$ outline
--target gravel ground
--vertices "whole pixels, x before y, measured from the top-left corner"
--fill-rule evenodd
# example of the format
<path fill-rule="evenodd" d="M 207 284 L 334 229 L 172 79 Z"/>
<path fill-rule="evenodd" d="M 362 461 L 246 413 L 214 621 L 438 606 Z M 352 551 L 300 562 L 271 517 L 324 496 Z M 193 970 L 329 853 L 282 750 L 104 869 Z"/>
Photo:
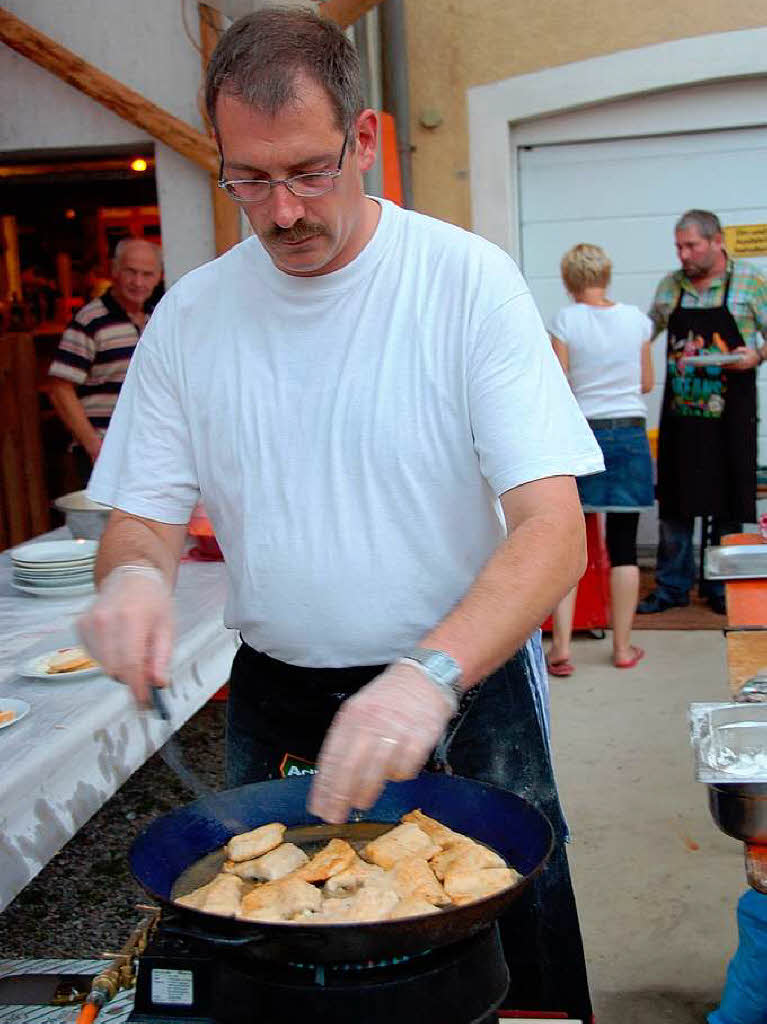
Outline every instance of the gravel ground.
<path fill-rule="evenodd" d="M 131 843 L 140 830 L 154 818 L 194 799 L 194 794 L 185 787 L 157 754 L 138 770 L 0 915 L 0 957 L 21 958 L 69 957 L 76 958 L 98 957 L 102 950 L 119 950 L 142 914 L 134 906 L 148 898 L 131 876 L 126 857 Z M 223 789 L 225 702 L 212 702 L 205 706 L 177 733 L 186 760 L 204 782 L 214 789 Z"/>

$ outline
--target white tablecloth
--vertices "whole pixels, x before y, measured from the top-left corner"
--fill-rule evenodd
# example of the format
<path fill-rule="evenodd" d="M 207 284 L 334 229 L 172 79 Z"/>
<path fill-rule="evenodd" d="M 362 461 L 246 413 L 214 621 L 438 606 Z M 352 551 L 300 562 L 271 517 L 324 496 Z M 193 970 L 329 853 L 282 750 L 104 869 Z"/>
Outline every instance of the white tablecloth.
<path fill-rule="evenodd" d="M 50 599 L 18 594 L 10 585 L 12 570 L 9 552 L 0 553 L 0 697 L 22 698 L 32 706 L 27 717 L 0 731 L 0 911 L 142 764 L 225 683 L 237 643 L 236 634 L 224 628 L 222 617 L 226 585 L 224 563 L 182 562 L 176 592 L 177 636 L 168 701 L 172 721 L 165 723 L 155 713 L 138 711 L 128 688 L 102 675 L 78 679 L 39 680 L 21 677 L 15 669 L 34 655 L 75 643 L 74 621 L 94 597 Z M 70 536 L 63 529 L 41 539 Z"/>

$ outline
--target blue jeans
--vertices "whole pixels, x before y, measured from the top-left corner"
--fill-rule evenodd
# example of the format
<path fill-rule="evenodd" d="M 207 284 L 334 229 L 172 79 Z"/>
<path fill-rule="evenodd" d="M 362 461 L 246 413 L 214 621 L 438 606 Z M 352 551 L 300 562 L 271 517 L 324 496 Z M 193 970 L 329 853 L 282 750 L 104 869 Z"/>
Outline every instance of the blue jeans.
<path fill-rule="evenodd" d="M 566 827 L 559 802 L 546 734 L 541 721 L 536 680 L 539 669 L 536 644 L 528 644 L 500 669 L 467 694 L 427 768 L 508 788 L 541 810 L 550 820 L 557 840 L 546 868 L 499 922 L 501 937 L 512 980 L 505 1008 L 566 1011 L 570 1017 L 590 1022 L 591 1008 L 582 942 L 564 843 Z M 344 698 L 374 677 L 384 666 L 328 670 L 297 668 L 277 662 L 243 644 L 236 655 L 231 674 L 227 720 L 227 786 L 232 787 L 281 776 L 286 759 L 294 764 L 299 759 L 311 771 L 329 723 Z"/>
<path fill-rule="evenodd" d="M 659 519 L 659 541 L 657 551 L 656 580 L 656 592 L 661 597 L 677 603 L 688 599 L 697 575 L 693 550 L 693 539 L 694 517 L 677 519 Z M 711 517 L 711 544 L 718 545 L 723 535 L 740 532 L 743 525 Z M 701 596 L 721 598 L 724 594 L 724 584 L 719 581 L 705 581 Z"/>
<path fill-rule="evenodd" d="M 739 934 L 739 946 L 728 968 L 727 979 L 720 1006 L 707 1017 L 709 1024 L 763 1024 L 767 1019 L 767 971 L 764 966 L 767 955 L 767 897 L 750 889 L 739 900 L 737 914 Z"/>

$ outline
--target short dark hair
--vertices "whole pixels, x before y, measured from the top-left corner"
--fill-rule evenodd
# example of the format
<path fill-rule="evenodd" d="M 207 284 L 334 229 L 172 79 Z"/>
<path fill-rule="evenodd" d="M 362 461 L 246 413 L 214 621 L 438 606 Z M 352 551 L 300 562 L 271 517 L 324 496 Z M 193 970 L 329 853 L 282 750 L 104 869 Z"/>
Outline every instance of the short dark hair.
<path fill-rule="evenodd" d="M 712 212 L 699 209 L 692 209 L 685 212 L 675 224 L 675 232 L 693 227 L 697 228 L 701 236 L 706 239 L 711 239 L 717 234 L 722 234 L 722 227 L 718 217 Z"/>
<path fill-rule="evenodd" d="M 212 55 L 206 72 L 205 101 L 209 118 L 215 129 L 215 107 L 220 92 L 233 96 L 272 116 L 299 98 L 295 80 L 302 72 L 324 88 L 333 106 L 338 126 L 346 135 L 350 132 L 356 118 L 364 108 L 359 58 L 352 44 L 338 25 L 315 14 L 309 9 L 290 7 L 269 7 L 239 18 L 221 37 Z"/>

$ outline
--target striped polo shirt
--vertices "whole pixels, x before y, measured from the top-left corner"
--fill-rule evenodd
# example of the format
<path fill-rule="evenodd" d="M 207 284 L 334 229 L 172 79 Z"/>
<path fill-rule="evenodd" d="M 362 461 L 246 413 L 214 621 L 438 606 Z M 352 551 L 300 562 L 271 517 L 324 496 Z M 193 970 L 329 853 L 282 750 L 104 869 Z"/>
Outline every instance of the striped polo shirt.
<path fill-rule="evenodd" d="M 103 295 L 87 304 L 78 312 L 62 335 L 56 354 L 49 370 L 50 375 L 72 382 L 76 386 L 77 394 L 92 425 L 101 436 L 105 434 L 132 356 L 141 333 L 109 289 Z"/>

